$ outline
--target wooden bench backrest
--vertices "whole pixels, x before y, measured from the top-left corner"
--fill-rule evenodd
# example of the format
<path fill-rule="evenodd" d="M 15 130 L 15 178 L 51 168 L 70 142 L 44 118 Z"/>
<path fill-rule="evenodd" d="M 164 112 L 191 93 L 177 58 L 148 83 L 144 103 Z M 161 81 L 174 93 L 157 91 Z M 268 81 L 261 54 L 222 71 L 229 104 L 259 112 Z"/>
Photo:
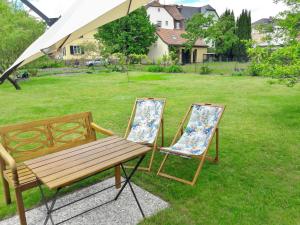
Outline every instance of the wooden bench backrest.
<path fill-rule="evenodd" d="M 16 161 L 18 163 L 54 152 L 77 146 L 96 140 L 96 136 L 94 130 L 91 128 L 92 116 L 90 112 L 83 113 L 54 118 L 22 124 L 3 127 L 0 127 L 0 142 L 4 147 L 13 157 Z"/>

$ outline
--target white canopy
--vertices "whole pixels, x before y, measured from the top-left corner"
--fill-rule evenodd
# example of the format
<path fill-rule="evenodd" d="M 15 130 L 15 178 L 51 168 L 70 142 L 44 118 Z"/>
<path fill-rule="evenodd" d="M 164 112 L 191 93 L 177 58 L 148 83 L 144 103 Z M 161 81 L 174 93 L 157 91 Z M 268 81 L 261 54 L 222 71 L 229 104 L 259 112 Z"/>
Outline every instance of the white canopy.
<path fill-rule="evenodd" d="M 4 82 L 11 72 L 17 68 L 26 64 L 46 54 L 51 54 L 56 52 L 65 45 L 77 39 L 81 36 L 90 32 L 110 22 L 125 16 L 129 13 L 151 1 L 149 0 L 76 0 L 74 4 L 68 9 L 64 15 L 40 37 L 27 48 L 23 53 L 9 69 L 7 69 L 0 79 L 0 83 Z"/>

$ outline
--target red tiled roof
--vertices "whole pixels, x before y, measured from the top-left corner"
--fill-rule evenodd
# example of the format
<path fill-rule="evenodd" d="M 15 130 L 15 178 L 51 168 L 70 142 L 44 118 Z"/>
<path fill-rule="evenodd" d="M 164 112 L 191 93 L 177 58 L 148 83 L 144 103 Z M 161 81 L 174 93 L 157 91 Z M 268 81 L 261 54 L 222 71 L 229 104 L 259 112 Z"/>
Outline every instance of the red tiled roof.
<path fill-rule="evenodd" d="M 176 20 L 183 20 L 185 19 L 181 13 L 179 11 L 176 5 L 166 5 L 164 6 L 168 13 Z"/>
<path fill-rule="evenodd" d="M 171 29 L 166 29 L 158 28 L 156 32 L 161 39 L 167 44 L 169 45 L 180 46 L 184 45 L 187 41 L 187 39 L 181 37 L 182 33 L 183 34 L 187 32 L 183 30 Z M 197 47 L 207 47 L 206 43 L 201 39 L 198 39 L 195 44 L 194 46 Z"/>

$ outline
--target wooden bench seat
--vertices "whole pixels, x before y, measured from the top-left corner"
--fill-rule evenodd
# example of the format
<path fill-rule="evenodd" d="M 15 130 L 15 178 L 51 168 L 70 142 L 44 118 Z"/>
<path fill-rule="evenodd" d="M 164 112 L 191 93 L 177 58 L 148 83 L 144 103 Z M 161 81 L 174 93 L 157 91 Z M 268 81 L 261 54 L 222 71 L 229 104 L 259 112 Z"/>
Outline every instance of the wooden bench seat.
<path fill-rule="evenodd" d="M 23 164 L 21 164 L 17 166 L 17 170 L 19 182 L 19 186 L 18 187 L 23 191 L 24 191 L 37 186 L 37 181 L 35 175 Z M 8 170 L 4 170 L 3 173 L 5 178 L 9 184 L 10 186 L 14 187 L 15 185 L 12 171 L 9 168 Z"/>
<path fill-rule="evenodd" d="M 96 140 L 96 132 L 110 136 L 114 134 L 110 131 L 105 129 L 93 123 L 92 116 L 90 112 L 81 113 L 27 123 L 2 127 L 0 127 L 0 173 L 3 185 L 3 191 L 6 204 L 11 204 L 11 199 L 9 187 L 14 188 L 19 216 L 21 225 L 27 225 L 26 221 L 25 212 L 22 196 L 22 192 L 35 187 L 38 185 L 35 175 L 22 163 L 25 161 L 30 160 L 53 153 L 92 142 Z M 116 167 L 116 177 L 120 178 L 120 169 Z M 120 181 L 116 181 L 119 187 Z"/>

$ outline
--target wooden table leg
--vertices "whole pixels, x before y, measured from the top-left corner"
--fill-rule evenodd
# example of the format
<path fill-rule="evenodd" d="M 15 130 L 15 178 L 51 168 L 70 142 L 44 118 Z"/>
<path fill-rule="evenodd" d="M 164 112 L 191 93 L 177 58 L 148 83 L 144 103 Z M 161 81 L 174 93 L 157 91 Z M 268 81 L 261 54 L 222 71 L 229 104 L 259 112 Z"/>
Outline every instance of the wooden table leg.
<path fill-rule="evenodd" d="M 115 185 L 116 189 L 122 188 L 121 187 L 121 169 L 120 165 L 119 165 L 115 167 Z"/>

